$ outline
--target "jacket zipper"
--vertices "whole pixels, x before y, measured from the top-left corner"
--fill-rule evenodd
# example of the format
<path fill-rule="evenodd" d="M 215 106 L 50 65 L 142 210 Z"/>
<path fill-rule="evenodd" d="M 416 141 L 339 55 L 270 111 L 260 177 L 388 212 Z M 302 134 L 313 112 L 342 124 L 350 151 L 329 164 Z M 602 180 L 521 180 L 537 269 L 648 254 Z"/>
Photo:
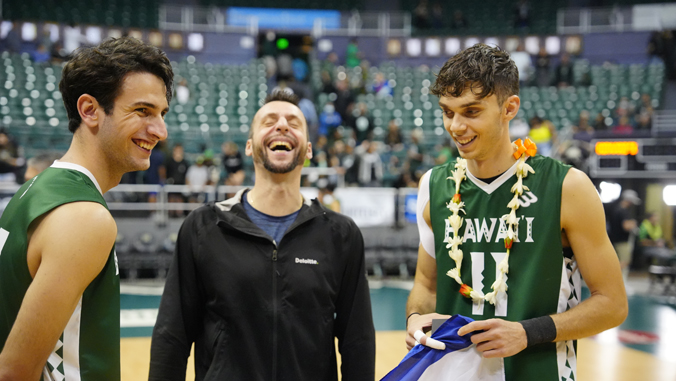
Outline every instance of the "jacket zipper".
<path fill-rule="evenodd" d="M 272 270 L 273 309 L 273 337 L 272 348 L 273 352 L 272 357 L 272 381 L 276 380 L 277 373 L 278 333 L 278 312 L 277 289 L 277 262 L 278 248 L 277 243 L 273 240 L 274 247 L 272 255 Z"/>

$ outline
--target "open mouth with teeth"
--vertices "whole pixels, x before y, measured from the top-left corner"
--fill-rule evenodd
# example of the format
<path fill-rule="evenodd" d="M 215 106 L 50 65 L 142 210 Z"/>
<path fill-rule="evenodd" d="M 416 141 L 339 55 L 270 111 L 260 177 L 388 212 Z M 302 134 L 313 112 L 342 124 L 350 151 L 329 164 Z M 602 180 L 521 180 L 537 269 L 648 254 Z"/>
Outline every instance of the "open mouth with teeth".
<path fill-rule="evenodd" d="M 469 139 L 463 139 L 457 138 L 455 139 L 458 144 L 463 145 L 463 146 L 468 144 L 472 142 L 476 139 L 476 136 L 473 137 Z"/>
<path fill-rule="evenodd" d="M 147 151 L 151 151 L 154 146 L 154 144 L 141 140 L 135 140 L 134 138 L 133 142 L 139 147 Z"/>
<path fill-rule="evenodd" d="M 292 148 L 293 148 L 291 144 L 285 141 L 275 141 L 268 145 L 269 149 L 276 152 L 285 151 L 287 152 L 292 150 Z"/>

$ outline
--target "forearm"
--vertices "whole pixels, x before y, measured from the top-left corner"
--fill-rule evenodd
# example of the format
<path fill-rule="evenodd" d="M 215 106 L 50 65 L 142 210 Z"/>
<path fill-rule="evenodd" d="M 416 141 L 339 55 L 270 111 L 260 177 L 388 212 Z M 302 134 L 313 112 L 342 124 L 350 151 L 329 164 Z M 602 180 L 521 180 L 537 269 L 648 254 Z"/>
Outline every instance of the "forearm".
<path fill-rule="evenodd" d="M 431 291 L 425 287 L 415 284 L 414 285 L 409 295 L 406 307 L 406 317 L 413 313 L 426 314 L 435 312 L 436 304 L 436 292 Z"/>
<path fill-rule="evenodd" d="M 578 339 L 591 336 L 619 325 L 624 321 L 627 315 L 628 308 L 626 298 L 614 298 L 601 294 L 596 294 L 587 299 L 574 308 L 560 314 L 552 315 L 557 331 L 556 341 L 561 341 Z"/>

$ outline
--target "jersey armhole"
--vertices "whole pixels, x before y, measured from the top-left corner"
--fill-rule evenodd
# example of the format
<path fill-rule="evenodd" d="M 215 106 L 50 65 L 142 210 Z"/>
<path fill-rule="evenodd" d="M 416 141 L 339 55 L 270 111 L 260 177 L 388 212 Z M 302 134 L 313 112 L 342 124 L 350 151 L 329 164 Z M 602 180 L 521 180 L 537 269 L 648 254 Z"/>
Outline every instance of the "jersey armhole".
<path fill-rule="evenodd" d="M 430 193 L 429 184 L 432 170 L 430 168 L 423 176 L 420 181 L 417 202 L 416 213 L 416 217 L 420 239 L 420 243 L 427 253 L 433 258 L 435 258 L 435 244 L 433 231 L 426 222 L 423 217 L 424 210 L 430 199 Z"/>

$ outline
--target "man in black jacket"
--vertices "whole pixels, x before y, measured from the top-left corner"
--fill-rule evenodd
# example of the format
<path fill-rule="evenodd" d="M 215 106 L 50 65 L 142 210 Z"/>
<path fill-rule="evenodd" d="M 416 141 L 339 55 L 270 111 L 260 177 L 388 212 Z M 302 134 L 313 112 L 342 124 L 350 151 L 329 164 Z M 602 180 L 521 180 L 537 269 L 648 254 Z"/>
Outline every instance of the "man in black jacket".
<path fill-rule="evenodd" d="M 268 97 L 265 104 L 254 116 L 245 154 L 253 157 L 255 172 L 255 187 L 241 191 L 233 198 L 201 207 L 188 216 L 180 230 L 174 260 L 168 275 L 151 346 L 150 380 L 185 380 L 186 363 L 191 347 L 195 343 L 195 380 L 337 380 L 337 365 L 334 340 L 338 338 L 342 380 L 374 380 L 375 340 L 368 285 L 365 275 L 363 237 L 352 220 L 322 207 L 317 200 L 305 200 L 299 191 L 302 163 L 313 154 L 308 140 L 306 122 L 294 96 L 279 92 Z"/>

